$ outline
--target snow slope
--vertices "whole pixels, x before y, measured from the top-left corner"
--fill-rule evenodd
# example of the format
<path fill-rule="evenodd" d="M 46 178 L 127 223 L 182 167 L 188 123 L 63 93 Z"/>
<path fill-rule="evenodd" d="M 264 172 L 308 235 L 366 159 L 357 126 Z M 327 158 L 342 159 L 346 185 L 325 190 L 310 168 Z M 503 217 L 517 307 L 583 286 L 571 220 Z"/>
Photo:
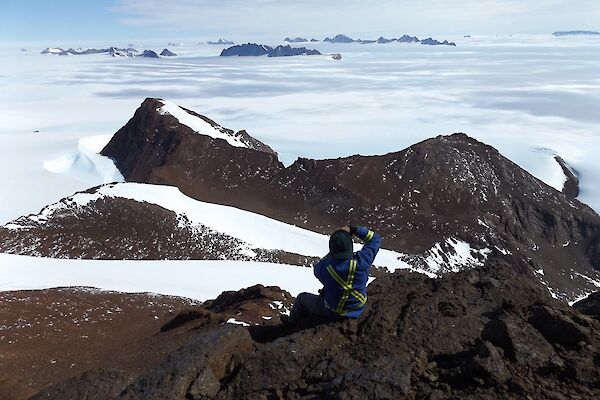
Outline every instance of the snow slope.
<path fill-rule="evenodd" d="M 312 269 L 303 267 L 257 262 L 226 261 L 122 261 L 72 260 L 42 258 L 0 254 L 0 291 L 13 290 L 43 289 L 52 287 L 85 286 L 124 292 L 148 292 L 166 295 L 180 296 L 202 301 L 213 299 L 226 290 L 237 290 L 257 284 L 278 286 L 295 296 L 302 291 L 317 292 L 321 285 L 314 277 Z"/>
<path fill-rule="evenodd" d="M 110 159 L 99 154 L 104 147 L 110 140 L 113 135 L 98 135 L 96 136 L 84 137 L 78 140 L 78 146 L 77 151 L 66 153 L 55 159 L 44 161 L 43 166 L 47 171 L 58 174 L 68 174 L 84 182 L 100 181 L 97 183 L 104 183 L 125 181 L 122 175 Z"/>
<path fill-rule="evenodd" d="M 176 213 L 181 220 L 192 225 L 202 225 L 245 242 L 251 248 L 278 250 L 309 256 L 322 257 L 328 252 L 329 236 L 317 233 L 278 221 L 258 214 L 228 206 L 204 202 L 193 199 L 181 193 L 177 187 L 136 183 L 116 183 L 102 186 L 94 193 L 81 192 L 46 207 L 38 214 L 30 216 L 4 226 L 10 229 L 26 229 L 28 221 L 35 223 L 44 223 L 56 212 L 66 208 L 81 207 L 101 198 L 110 197 L 119 197 L 157 205 Z M 400 268 L 407 268 L 417 270 L 407 263 L 401 260 L 405 255 L 391 250 L 381 249 L 376 258 L 375 265 L 384 266 L 391 271 Z M 436 271 L 419 271 L 433 276 Z M 355 245 L 355 252 L 360 249 Z"/>

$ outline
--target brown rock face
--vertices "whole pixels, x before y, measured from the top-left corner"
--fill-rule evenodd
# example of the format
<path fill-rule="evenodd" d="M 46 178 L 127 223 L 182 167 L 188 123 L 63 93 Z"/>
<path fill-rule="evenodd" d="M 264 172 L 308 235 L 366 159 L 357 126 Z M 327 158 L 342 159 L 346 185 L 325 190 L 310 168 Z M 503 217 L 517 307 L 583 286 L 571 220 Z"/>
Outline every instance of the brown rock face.
<path fill-rule="evenodd" d="M 452 237 L 468 242 L 476 247 L 513 253 L 540 273 L 540 279 L 557 290 L 558 295 L 594 287 L 585 277 L 600 279 L 600 217 L 586 205 L 569 198 L 538 180 L 501 155 L 498 151 L 463 134 L 439 137 L 421 142 L 402 151 L 379 156 L 354 156 L 332 160 L 299 159 L 289 167 L 284 167 L 271 152 L 230 146 L 224 141 L 196 134 L 178 124 L 173 117 L 155 112 L 161 104 L 157 99 L 146 99 L 130 121 L 118 131 L 102 153 L 112 158 L 126 179 L 131 181 L 175 185 L 188 195 L 201 200 L 230 205 L 324 233 L 348 221 L 374 227 L 383 235 L 385 247 L 408 254 L 423 254 L 434 245 Z M 427 267 L 418 257 L 410 262 Z"/>
<path fill-rule="evenodd" d="M 359 319 L 339 322 L 303 321 L 298 327 L 286 328 L 277 325 L 244 327 L 224 325 L 207 329 L 198 327 L 202 318 L 192 319 L 169 330 L 169 334 L 187 338 L 187 342 L 159 362 L 148 363 L 143 371 L 130 378 L 115 379 L 109 399 L 259 399 L 372 398 L 401 399 L 564 398 L 597 398 L 600 394 L 600 323 L 561 302 L 551 299 L 528 272 L 527 265 L 513 264 L 514 260 L 491 259 L 485 267 L 447 275 L 440 279 L 431 279 L 419 274 L 400 271 L 377 279 L 370 285 L 368 306 Z M 263 302 L 287 296 L 272 288 L 255 287 L 237 292 L 229 292 L 208 304 L 207 308 L 229 310 L 242 309 L 262 315 L 267 309 Z M 82 393 L 82 389 L 101 387 L 104 378 L 101 373 L 97 380 L 85 375 L 50 387 L 43 393 L 60 393 L 66 396 L 71 393 Z"/>
<path fill-rule="evenodd" d="M 151 380 L 150 369 L 160 365 L 168 356 L 179 361 L 178 366 L 197 361 L 211 367 L 190 371 L 190 381 L 183 385 L 183 394 L 194 381 L 195 393 L 212 393 L 216 385 L 217 391 L 233 354 L 251 350 L 253 343 L 247 330 L 240 326 L 226 323 L 232 317 L 239 323 L 268 325 L 278 323 L 280 314 L 290 308 L 292 299 L 290 294 L 277 288 L 258 285 L 236 292 L 226 292 L 214 300 L 202 305 L 188 299 L 140 293 L 133 294 L 103 291 L 90 288 L 63 288 L 32 291 L 0 292 L 0 392 L 2 400 L 17 400 L 26 399 L 39 392 L 33 399 L 113 399 L 142 375 Z M 176 390 L 177 384 L 168 389 L 165 382 L 165 390 Z M 202 370 L 204 375 L 197 377 Z"/>

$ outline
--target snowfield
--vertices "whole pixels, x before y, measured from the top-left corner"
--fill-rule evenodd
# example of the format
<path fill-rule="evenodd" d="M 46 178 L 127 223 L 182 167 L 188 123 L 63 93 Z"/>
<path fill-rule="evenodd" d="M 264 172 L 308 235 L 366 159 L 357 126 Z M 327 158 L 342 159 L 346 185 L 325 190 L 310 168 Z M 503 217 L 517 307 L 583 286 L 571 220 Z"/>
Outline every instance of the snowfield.
<path fill-rule="evenodd" d="M 28 290 L 70 286 L 84 286 L 124 292 L 147 292 L 184 297 L 201 301 L 215 298 L 224 291 L 237 290 L 257 284 L 268 286 L 275 285 L 287 290 L 294 296 L 303 291 L 316 292 L 322 286 L 314 276 L 311 268 L 259 262 L 223 261 L 109 261 L 87 260 L 72 260 L 41 258 L 3 254 L 0 253 L 0 291 L 11 290 Z"/>

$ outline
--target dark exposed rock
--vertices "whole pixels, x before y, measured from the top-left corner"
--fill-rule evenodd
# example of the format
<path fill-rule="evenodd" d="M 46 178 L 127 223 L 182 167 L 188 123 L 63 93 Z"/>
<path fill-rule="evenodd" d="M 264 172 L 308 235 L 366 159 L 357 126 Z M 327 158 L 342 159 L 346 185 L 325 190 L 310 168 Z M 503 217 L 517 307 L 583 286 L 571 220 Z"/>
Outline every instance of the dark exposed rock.
<path fill-rule="evenodd" d="M 56 399 L 74 399 L 99 400 L 114 399 L 120 394 L 122 390 L 132 382 L 134 378 L 130 373 L 114 370 L 107 370 L 101 369 L 87 372 L 77 377 L 72 378 L 42 391 L 31 397 L 30 400 Z"/>
<path fill-rule="evenodd" d="M 286 42 L 295 43 L 299 43 L 308 42 L 308 39 L 299 37 L 293 38 L 286 37 L 284 40 Z"/>
<path fill-rule="evenodd" d="M 165 48 L 160 54 L 160 56 L 176 56 L 178 55 Z"/>
<path fill-rule="evenodd" d="M 152 399 L 161 400 L 193 398 L 212 397 L 217 393 L 220 387 L 219 381 L 227 377 L 231 372 L 231 363 L 234 355 L 251 351 L 254 345 L 247 330 L 239 326 L 226 325 L 219 329 L 205 333 L 170 355 L 164 362 L 149 370 L 124 389 L 118 398 L 123 400 L 144 399 Z"/>
<path fill-rule="evenodd" d="M 268 57 L 299 56 L 297 55 L 320 55 L 321 53 L 316 50 L 311 50 L 304 47 L 296 48 L 288 45 L 284 46 L 280 45 L 274 48 L 269 46 L 250 43 L 248 44 L 238 45 L 225 49 L 221 52 L 221 56 L 257 56 L 268 55 Z"/>
<path fill-rule="evenodd" d="M 381 37 L 377 39 L 377 43 L 383 44 L 393 42 L 391 41 L 395 41 L 395 39 L 389 39 L 382 37 Z"/>
<path fill-rule="evenodd" d="M 268 54 L 272 48 L 268 46 L 264 45 L 260 45 L 253 43 L 249 43 L 241 45 L 236 45 L 223 50 L 219 56 L 260 56 Z"/>
<path fill-rule="evenodd" d="M 580 341 L 587 339 L 588 335 L 587 330 L 581 323 L 577 323 L 571 319 L 568 314 L 544 305 L 536 305 L 532 307 L 532 314 L 529 321 L 550 343 L 573 347 L 578 345 Z"/>
<path fill-rule="evenodd" d="M 230 45 L 235 43 L 226 39 L 220 38 L 217 42 L 211 41 L 208 42 L 208 44 L 215 45 Z"/>
<path fill-rule="evenodd" d="M 410 36 L 406 34 L 396 40 L 399 42 L 404 43 L 416 43 L 420 41 L 417 37 L 413 36 Z"/>
<path fill-rule="evenodd" d="M 326 38 L 322 41 L 324 42 L 335 43 L 351 43 L 355 42 L 355 40 L 347 36 L 340 34 L 339 34 L 331 38 Z"/>
<path fill-rule="evenodd" d="M 579 179 L 575 171 L 559 156 L 555 156 L 555 160 L 558 162 L 566 177 L 566 180 L 563 187 L 562 191 L 567 197 L 572 199 L 576 198 L 579 194 Z"/>
<path fill-rule="evenodd" d="M 581 300 L 573 304 L 573 307 L 582 313 L 590 316 L 600 321 L 600 292 L 595 292 L 590 294 L 587 298 Z"/>
<path fill-rule="evenodd" d="M 304 47 L 294 48 L 288 45 L 286 46 L 279 45 L 268 52 L 268 57 L 283 57 L 287 56 L 310 55 L 321 55 L 320 51 L 308 49 Z"/>
<path fill-rule="evenodd" d="M 278 398 L 297 399 L 320 398 L 444 399 L 549 398 L 594 398 L 600 395 L 599 351 L 600 323 L 551 298 L 544 292 L 525 266 L 512 265 L 510 260 L 492 259 L 484 267 L 434 279 L 419 274 L 402 271 L 376 279 L 369 287 L 369 299 L 366 310 L 358 320 L 348 320 L 284 329 L 280 326 L 262 327 L 263 334 L 269 330 L 274 334 L 257 341 L 252 332 L 257 332 L 256 325 L 247 329 L 239 326 L 219 325 L 197 330 L 198 334 L 160 363 L 152 365 L 121 392 L 119 399 L 259 399 Z M 205 305 L 214 311 L 226 309 L 266 298 L 274 299 L 281 295 L 276 288 L 256 287 L 237 292 L 226 293 Z M 585 342 L 573 347 L 555 342 L 547 329 L 566 315 L 574 330 L 585 332 Z M 463 311 L 447 313 L 436 312 L 442 303 L 446 309 Z M 175 329 L 184 329 L 195 322 L 188 322 Z"/>
<path fill-rule="evenodd" d="M 159 58 L 158 54 L 155 52 L 151 50 L 144 50 L 140 56 L 140 57 L 153 58 Z"/>
<path fill-rule="evenodd" d="M 446 40 L 443 41 L 443 42 L 433 39 L 431 37 L 420 41 L 421 44 L 428 45 L 442 45 L 455 46 L 457 45 L 453 42 L 449 42 Z"/>

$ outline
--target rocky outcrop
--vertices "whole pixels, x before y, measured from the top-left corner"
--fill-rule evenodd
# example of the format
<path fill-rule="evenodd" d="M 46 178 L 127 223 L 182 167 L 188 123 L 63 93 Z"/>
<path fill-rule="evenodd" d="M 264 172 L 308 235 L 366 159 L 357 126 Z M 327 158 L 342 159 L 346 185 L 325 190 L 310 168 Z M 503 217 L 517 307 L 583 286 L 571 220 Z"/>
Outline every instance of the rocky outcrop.
<path fill-rule="evenodd" d="M 286 37 L 284 40 L 285 42 L 294 43 L 299 43 L 308 42 L 308 39 L 299 37 L 293 38 Z"/>
<path fill-rule="evenodd" d="M 169 57 L 172 56 L 176 56 L 178 55 L 172 52 L 166 48 L 160 53 L 160 56 L 165 56 Z"/>
<path fill-rule="evenodd" d="M 559 156 L 555 156 L 555 159 L 558 163 L 563 171 L 566 178 L 562 191 L 568 198 L 575 199 L 579 194 L 579 179 L 575 171 Z"/>
<path fill-rule="evenodd" d="M 594 398 L 600 395 L 599 349 L 600 343 L 600 323 L 563 303 L 551 299 L 528 272 L 528 267 L 510 259 L 493 259 L 483 268 L 431 279 L 423 275 L 401 271 L 377 279 L 369 287 L 369 299 L 366 310 L 359 319 L 337 322 L 305 321 L 299 326 L 291 328 L 253 325 L 247 328 L 227 326 L 203 330 L 160 363 L 150 365 L 130 383 L 117 379 L 112 393 L 120 392 L 118 399 L 240 399 L 275 398 L 298 399 L 321 398 L 387 398 L 391 399 L 494 398 Z M 181 332 L 193 329 L 193 320 L 174 329 Z M 235 293 L 230 293 L 222 304 L 235 303 Z"/>
<path fill-rule="evenodd" d="M 405 43 L 416 43 L 420 41 L 417 37 L 411 36 L 405 34 L 401 37 L 397 39 L 398 42 Z"/>
<path fill-rule="evenodd" d="M 158 54 L 155 52 L 151 50 L 144 50 L 140 56 L 140 57 L 153 58 L 159 58 Z"/>
<path fill-rule="evenodd" d="M 334 43 L 351 43 L 356 42 L 355 40 L 349 37 L 342 34 L 339 34 L 331 38 L 328 37 L 323 40 L 323 42 Z"/>
<path fill-rule="evenodd" d="M 233 46 L 222 51 L 220 56 L 259 56 L 266 55 L 269 57 L 296 56 L 301 55 L 320 55 L 320 52 L 316 50 L 311 50 L 304 47 L 296 48 L 288 45 L 284 46 L 280 45 L 274 48 L 269 46 L 251 43 Z"/>
<path fill-rule="evenodd" d="M 573 308 L 577 309 L 581 313 L 588 315 L 600 321 L 600 292 L 594 292 L 585 298 L 573 304 Z"/>
<path fill-rule="evenodd" d="M 230 45 L 235 43 L 226 39 L 220 38 L 219 40 L 215 42 L 213 41 L 209 41 L 208 44 L 213 45 Z"/>
<path fill-rule="evenodd" d="M 0 315 L 3 327 L 0 345 L 3 361 L 0 365 L 0 392 L 2 399 L 21 400 L 38 393 L 33 399 L 111 399 L 121 394 L 124 388 L 135 383 L 140 387 L 152 381 L 151 371 L 171 359 L 172 376 L 199 366 L 188 366 L 188 362 L 205 362 L 212 367 L 211 375 L 221 377 L 224 369 L 218 363 L 228 364 L 223 351 L 225 345 L 242 346 L 235 353 L 251 350 L 254 345 L 247 330 L 241 329 L 241 325 L 261 323 L 262 328 L 278 323 L 280 313 L 288 312 L 292 298 L 288 293 L 278 288 L 258 285 L 236 292 L 225 292 L 216 299 L 203 304 L 187 299 L 143 293 L 131 294 L 105 291 L 89 288 L 66 288 L 29 291 L 0 292 Z"/>
<path fill-rule="evenodd" d="M 431 37 L 420 41 L 421 44 L 426 45 L 440 45 L 455 46 L 457 45 L 453 42 L 449 42 L 446 40 L 443 41 L 443 42 L 433 39 Z"/>
<path fill-rule="evenodd" d="M 97 48 L 85 49 L 79 49 L 69 48 L 68 50 L 64 50 L 61 48 L 48 48 L 41 52 L 43 54 L 71 55 L 79 55 L 102 54 L 106 54 L 115 57 L 133 57 L 138 56 L 138 51 L 130 45 L 128 48 L 120 48 L 113 46 L 113 47 L 96 49 Z"/>

